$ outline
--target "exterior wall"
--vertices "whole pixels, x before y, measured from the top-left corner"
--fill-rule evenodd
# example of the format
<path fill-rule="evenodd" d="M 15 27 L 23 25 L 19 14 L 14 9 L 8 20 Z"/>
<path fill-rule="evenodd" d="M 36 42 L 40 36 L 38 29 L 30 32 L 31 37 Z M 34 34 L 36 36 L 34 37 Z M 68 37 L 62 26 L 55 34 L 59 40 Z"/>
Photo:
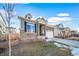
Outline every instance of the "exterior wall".
<path fill-rule="evenodd" d="M 23 19 L 20 18 L 20 27 L 21 25 L 20 30 L 20 39 L 25 42 L 27 42 L 36 41 L 37 35 L 37 31 L 35 32 L 25 32 L 25 27 L 24 23 L 27 22 L 33 23 L 28 20 L 28 22 L 25 18 Z M 34 24 L 36 24 L 35 22 Z"/>
<path fill-rule="evenodd" d="M 2 33 L 6 33 L 6 25 L 3 20 L 1 16 L 0 17 L 0 30 Z"/>
<path fill-rule="evenodd" d="M 5 35 L 6 37 L 7 31 L 6 26 L 7 26 L 6 22 L 3 17 L 1 13 L 0 14 L 0 40 L 6 40 Z"/>
<path fill-rule="evenodd" d="M 36 41 L 37 37 L 37 34 L 35 33 L 25 32 L 21 32 L 21 34 L 20 35 L 22 36 L 20 36 L 21 40 L 25 42 L 29 42 Z"/>
<path fill-rule="evenodd" d="M 40 32 L 40 24 L 39 23 L 35 23 L 36 25 L 36 32 L 31 33 L 33 32 L 25 32 L 24 29 L 24 22 L 26 21 L 22 20 L 21 21 L 21 26 L 20 35 L 21 39 L 27 42 L 32 41 L 40 41 L 44 39 L 45 38 L 45 34 L 44 36 L 42 35 L 41 37 Z"/>

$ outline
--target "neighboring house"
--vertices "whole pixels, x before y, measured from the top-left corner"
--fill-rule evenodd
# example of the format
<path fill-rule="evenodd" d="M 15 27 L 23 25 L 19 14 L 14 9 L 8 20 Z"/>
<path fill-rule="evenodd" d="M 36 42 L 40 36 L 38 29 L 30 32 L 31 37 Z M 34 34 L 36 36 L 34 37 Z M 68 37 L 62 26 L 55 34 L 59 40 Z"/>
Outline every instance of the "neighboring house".
<path fill-rule="evenodd" d="M 45 40 L 47 38 L 53 38 L 53 27 L 54 26 L 48 25 L 48 24 L 47 20 L 43 18 L 45 17 L 38 17 L 37 19 L 33 19 L 33 17 L 29 12 L 26 16 L 25 14 L 25 17 L 18 16 L 19 20 L 20 18 L 21 23 L 20 34 L 21 40 L 32 41 L 38 41 Z"/>
<path fill-rule="evenodd" d="M 72 30 L 71 33 L 71 37 L 79 37 L 79 33 L 75 30 Z"/>
<path fill-rule="evenodd" d="M 55 26 L 54 27 L 54 37 L 61 38 L 67 38 L 71 35 L 70 30 L 70 28 L 66 27 L 63 26 L 63 24 L 59 24 Z"/>
<path fill-rule="evenodd" d="M 54 28 L 54 37 L 57 37 L 58 38 L 63 36 L 62 30 L 63 32 L 64 28 L 63 24 L 57 24 L 59 25 L 55 25 Z"/>
<path fill-rule="evenodd" d="M 7 34 L 7 30 L 6 27 L 7 25 L 5 20 L 4 17 L 3 18 L 1 11 L 0 14 L 0 40 L 4 40 L 3 37 L 4 36 Z"/>
<path fill-rule="evenodd" d="M 62 35 L 63 33 L 62 38 L 69 38 L 71 34 L 70 29 L 69 27 L 64 27 L 62 31 Z"/>
<path fill-rule="evenodd" d="M 0 29 L 1 33 L 6 33 L 6 22 L 1 13 L 0 14 Z"/>
<path fill-rule="evenodd" d="M 69 38 L 71 35 L 70 28 L 69 27 L 65 27 L 64 32 L 65 30 L 65 37 L 63 38 Z"/>

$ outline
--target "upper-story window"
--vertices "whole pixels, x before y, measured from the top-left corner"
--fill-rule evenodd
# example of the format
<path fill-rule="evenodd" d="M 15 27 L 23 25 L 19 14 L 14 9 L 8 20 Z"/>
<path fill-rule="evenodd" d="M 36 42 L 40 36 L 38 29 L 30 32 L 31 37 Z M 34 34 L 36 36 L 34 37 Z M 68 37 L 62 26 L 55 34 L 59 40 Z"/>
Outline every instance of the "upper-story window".
<path fill-rule="evenodd" d="M 25 18 L 29 20 L 32 18 L 32 15 L 29 13 L 25 15 Z"/>
<path fill-rule="evenodd" d="M 28 17 L 28 19 L 31 19 L 31 17 Z"/>

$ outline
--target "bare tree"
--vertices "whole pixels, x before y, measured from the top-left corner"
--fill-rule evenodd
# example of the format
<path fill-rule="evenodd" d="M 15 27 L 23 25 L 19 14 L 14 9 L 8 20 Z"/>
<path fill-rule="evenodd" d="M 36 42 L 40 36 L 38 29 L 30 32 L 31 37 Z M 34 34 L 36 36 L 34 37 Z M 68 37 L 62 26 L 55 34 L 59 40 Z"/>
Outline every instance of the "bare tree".
<path fill-rule="evenodd" d="M 8 26 L 9 30 L 8 28 L 9 39 L 8 37 L 9 41 L 9 56 L 11 56 L 11 45 L 10 32 L 10 26 L 11 22 L 10 24 L 12 18 L 14 17 L 13 13 L 14 9 L 14 5 L 16 4 L 8 3 L 4 5 L 3 8 L 5 12 L 6 18 L 7 24 L 8 22 Z"/>

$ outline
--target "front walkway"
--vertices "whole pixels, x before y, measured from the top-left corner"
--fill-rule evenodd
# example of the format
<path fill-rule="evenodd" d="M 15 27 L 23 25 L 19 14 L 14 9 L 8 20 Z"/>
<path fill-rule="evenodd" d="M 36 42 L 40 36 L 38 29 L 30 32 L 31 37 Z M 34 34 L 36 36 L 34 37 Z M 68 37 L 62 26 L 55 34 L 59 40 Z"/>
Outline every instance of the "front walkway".
<path fill-rule="evenodd" d="M 70 46 L 77 47 L 79 48 L 79 41 L 72 40 L 66 39 L 65 39 L 53 38 L 53 42 L 54 41 L 61 43 L 66 44 Z"/>

